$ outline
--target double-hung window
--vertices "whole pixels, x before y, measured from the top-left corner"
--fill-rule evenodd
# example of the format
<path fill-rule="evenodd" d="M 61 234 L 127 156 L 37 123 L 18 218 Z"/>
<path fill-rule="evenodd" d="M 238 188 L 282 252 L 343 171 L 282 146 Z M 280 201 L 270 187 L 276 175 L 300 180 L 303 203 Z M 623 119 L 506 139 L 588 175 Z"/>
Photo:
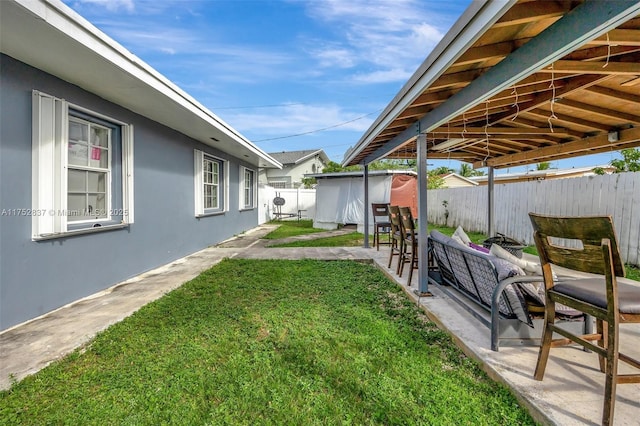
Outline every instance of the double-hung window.
<path fill-rule="evenodd" d="M 226 161 L 220 159 L 209 155 L 199 150 L 194 150 L 194 184 L 195 216 L 202 216 L 224 212 L 226 204 L 226 189 L 227 185 L 226 172 Z"/>
<path fill-rule="evenodd" d="M 33 94 L 32 171 L 33 184 L 32 199 L 32 238 L 36 240 L 54 238 L 69 234 L 91 232 L 125 226 L 133 222 L 133 126 L 34 90 Z"/>
<path fill-rule="evenodd" d="M 112 192 L 109 184 L 112 180 L 112 171 L 114 166 L 110 160 L 113 152 L 112 139 L 116 130 L 88 120 L 70 116 L 69 121 L 68 155 L 67 218 L 68 223 L 108 219 L 111 210 Z"/>
<path fill-rule="evenodd" d="M 244 167 L 239 168 L 241 172 L 240 179 L 240 186 L 241 190 L 240 197 L 240 209 L 251 209 L 255 208 L 256 204 L 256 186 L 255 171 Z"/>
<path fill-rule="evenodd" d="M 220 209 L 220 181 L 221 163 L 213 158 L 204 155 L 203 162 L 203 182 L 204 210 L 215 210 Z"/>

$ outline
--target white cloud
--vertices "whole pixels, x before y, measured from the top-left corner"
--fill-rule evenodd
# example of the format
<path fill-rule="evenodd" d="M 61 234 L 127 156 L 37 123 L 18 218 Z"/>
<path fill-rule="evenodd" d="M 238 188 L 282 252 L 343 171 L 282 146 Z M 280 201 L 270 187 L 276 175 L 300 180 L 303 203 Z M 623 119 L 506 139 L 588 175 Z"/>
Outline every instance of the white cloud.
<path fill-rule="evenodd" d="M 433 3 L 413 0 L 329 0 L 321 2 L 308 2 L 308 13 L 316 19 L 329 23 L 341 39 L 341 44 L 335 43 L 324 47 L 321 43 L 314 43 L 317 47 L 313 50 L 320 67 L 344 67 L 349 66 L 355 68 L 359 65 L 365 65 L 373 69 L 368 77 L 359 72 L 354 81 L 362 82 L 401 81 L 407 78 L 440 40 L 447 28 L 438 28 L 433 22 L 439 22 L 438 13 Z M 339 51 L 344 55 L 334 55 Z M 349 61 L 344 60 L 347 54 Z"/>
<path fill-rule="evenodd" d="M 270 110 L 268 114 L 263 112 L 230 114 L 224 113 L 224 120 L 243 133 L 250 133 L 254 135 L 256 140 L 282 136 L 297 135 L 308 132 L 345 131 L 362 132 L 368 128 L 373 120 L 374 116 L 368 116 L 358 119 L 363 115 L 357 113 L 344 111 L 339 105 L 317 105 L 297 104 L 280 107 L 275 110 Z"/>
<path fill-rule="evenodd" d="M 354 82 L 361 83 L 388 83 L 408 80 L 411 76 L 412 72 L 406 69 L 400 68 L 391 68 L 387 69 L 379 70 L 367 73 L 355 73 L 352 78 Z"/>
<path fill-rule="evenodd" d="M 105 8 L 110 11 L 117 11 L 121 9 L 124 9 L 129 12 L 133 12 L 135 8 L 134 0 L 76 0 L 77 3 L 81 4 L 96 5 Z"/>
<path fill-rule="evenodd" d="M 323 67 L 329 67 L 350 68 L 355 65 L 355 59 L 352 51 L 344 48 L 332 48 L 328 47 L 315 53 L 320 65 Z"/>

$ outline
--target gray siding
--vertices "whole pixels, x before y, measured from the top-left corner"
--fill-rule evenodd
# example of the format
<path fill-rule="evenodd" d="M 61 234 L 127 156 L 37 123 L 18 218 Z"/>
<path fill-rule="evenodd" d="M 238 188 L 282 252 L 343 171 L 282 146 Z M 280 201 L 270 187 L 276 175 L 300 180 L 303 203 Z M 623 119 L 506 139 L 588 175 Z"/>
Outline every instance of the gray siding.
<path fill-rule="evenodd" d="M 99 291 L 128 278 L 194 252 L 256 226 L 258 222 L 258 209 L 239 212 L 239 166 L 255 167 L 189 138 L 184 135 L 104 100 L 84 90 L 3 55 L 0 59 L 1 78 L 0 107 L 0 210 L 31 208 L 31 91 L 35 89 L 135 126 L 134 145 L 134 189 L 135 223 L 124 229 L 38 242 L 31 241 L 31 218 L 22 216 L 0 216 L 0 331 L 7 328 Z M 222 215 L 194 218 L 194 147 L 229 162 L 228 211 Z"/>

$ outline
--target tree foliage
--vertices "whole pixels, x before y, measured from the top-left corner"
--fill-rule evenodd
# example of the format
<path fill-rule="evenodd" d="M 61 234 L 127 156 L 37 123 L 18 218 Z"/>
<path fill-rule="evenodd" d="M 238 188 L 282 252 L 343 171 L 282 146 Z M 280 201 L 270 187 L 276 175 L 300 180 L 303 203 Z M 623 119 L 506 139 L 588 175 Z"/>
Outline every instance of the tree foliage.
<path fill-rule="evenodd" d="M 455 172 L 454 171 L 454 170 L 445 166 L 442 166 L 438 167 L 429 171 L 429 174 L 440 175 L 444 175 Z"/>
<path fill-rule="evenodd" d="M 345 167 L 342 166 L 338 163 L 333 161 L 329 161 L 325 167 L 323 169 L 322 173 L 333 173 L 337 172 L 356 171 L 362 170 L 362 167 L 358 165 Z"/>
<path fill-rule="evenodd" d="M 310 178 L 304 177 L 301 179 L 301 183 L 304 189 L 312 189 L 317 184 L 317 180 L 316 178 L 308 177 Z"/>
<path fill-rule="evenodd" d="M 369 164 L 369 170 L 409 170 L 416 171 L 416 160 L 383 159 L 381 160 L 375 161 Z M 323 173 L 345 172 L 356 171 L 361 171 L 363 168 L 359 165 L 343 167 L 338 163 L 330 160 L 323 170 Z"/>
<path fill-rule="evenodd" d="M 542 163 L 538 163 L 536 167 L 536 170 L 540 171 L 549 170 L 551 167 L 551 163 L 549 162 L 540 162 Z"/>
<path fill-rule="evenodd" d="M 485 174 L 483 171 L 474 169 L 473 168 L 470 164 L 466 163 L 462 163 L 458 172 L 458 174 L 466 178 L 476 176 L 482 176 Z"/>
<path fill-rule="evenodd" d="M 624 149 L 620 151 L 623 158 L 613 160 L 609 163 L 616 169 L 614 173 L 631 172 L 636 172 L 640 171 L 640 149 L 636 148 L 630 149 Z"/>

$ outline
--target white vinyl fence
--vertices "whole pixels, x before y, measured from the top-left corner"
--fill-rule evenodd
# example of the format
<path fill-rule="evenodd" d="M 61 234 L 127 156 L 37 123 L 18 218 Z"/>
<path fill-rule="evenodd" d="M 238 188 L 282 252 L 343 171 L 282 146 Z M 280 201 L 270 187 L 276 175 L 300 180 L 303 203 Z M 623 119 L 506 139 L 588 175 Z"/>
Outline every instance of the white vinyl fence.
<path fill-rule="evenodd" d="M 640 172 L 618 174 L 504 184 L 496 184 L 494 188 L 494 212 L 495 230 L 526 244 L 533 244 L 533 232 L 528 213 L 535 212 L 540 214 L 570 216 L 608 215 L 612 216 L 618 239 L 621 256 L 626 263 L 640 265 Z M 429 190 L 427 195 L 428 217 L 429 222 L 455 227 L 459 225 L 468 231 L 487 232 L 488 186 L 460 188 Z M 443 204 L 446 200 L 446 209 Z"/>
<path fill-rule="evenodd" d="M 277 218 L 275 212 L 277 211 L 273 201 L 276 196 L 283 198 L 286 202 L 280 208 L 280 213 L 289 213 L 295 215 L 292 217 L 295 221 L 298 217 L 298 211 L 302 219 L 313 219 L 315 215 L 316 203 L 316 189 L 278 189 L 260 183 L 258 192 L 259 222 L 261 224 Z"/>

